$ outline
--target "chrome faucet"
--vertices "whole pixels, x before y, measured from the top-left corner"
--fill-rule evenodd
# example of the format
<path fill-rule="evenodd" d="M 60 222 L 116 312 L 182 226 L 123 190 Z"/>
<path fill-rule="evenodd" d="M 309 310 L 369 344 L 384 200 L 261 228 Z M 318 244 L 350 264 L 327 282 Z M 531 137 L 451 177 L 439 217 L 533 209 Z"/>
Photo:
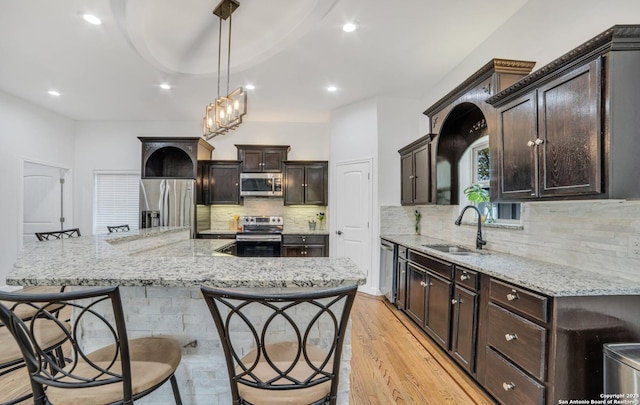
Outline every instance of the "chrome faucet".
<path fill-rule="evenodd" d="M 455 222 L 455 225 L 460 226 L 464 214 L 467 209 L 471 208 L 475 210 L 478 214 L 478 227 L 476 241 L 476 249 L 482 249 L 482 245 L 486 245 L 487 242 L 483 240 L 482 235 L 481 225 L 482 221 L 481 218 L 481 214 L 477 207 L 473 205 L 466 205 L 462 210 L 459 216 Z"/>

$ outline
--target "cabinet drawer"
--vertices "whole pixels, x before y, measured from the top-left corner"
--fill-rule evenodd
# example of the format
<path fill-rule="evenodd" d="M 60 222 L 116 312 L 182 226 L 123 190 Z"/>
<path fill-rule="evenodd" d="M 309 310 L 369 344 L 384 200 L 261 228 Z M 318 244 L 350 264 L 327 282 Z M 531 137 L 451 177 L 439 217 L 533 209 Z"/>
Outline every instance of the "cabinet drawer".
<path fill-rule="evenodd" d="M 461 267 L 456 266 L 455 271 L 455 280 L 456 284 L 464 286 L 470 290 L 477 291 L 478 287 L 479 278 L 477 272 Z"/>
<path fill-rule="evenodd" d="M 548 322 L 548 299 L 544 296 L 533 293 L 520 288 L 497 280 L 491 279 L 490 284 L 490 298 L 495 301 L 500 302 L 502 305 L 521 313 L 530 316 L 543 322 Z"/>
<path fill-rule="evenodd" d="M 488 321 L 488 344 L 540 380 L 545 380 L 546 360 L 546 329 L 538 325 L 504 309 L 490 302 Z"/>
<path fill-rule="evenodd" d="M 451 263 L 445 262 L 435 258 L 421 254 L 413 250 L 409 250 L 409 260 L 414 262 L 445 278 L 449 280 L 453 279 L 453 266 Z"/>
<path fill-rule="evenodd" d="M 545 402 L 545 387 L 521 371 L 500 355 L 487 347 L 486 349 L 487 353 L 486 360 L 487 366 L 484 386 L 501 404 L 506 405 L 518 404 L 521 405 L 543 405 Z"/>
<path fill-rule="evenodd" d="M 408 248 L 404 246 L 400 245 L 398 245 L 398 257 L 406 259 L 407 258 Z"/>
<path fill-rule="evenodd" d="M 308 245 L 315 244 L 325 244 L 325 235 L 319 235 L 315 234 L 311 235 L 299 234 L 293 235 L 283 235 L 283 244 L 304 244 Z"/>

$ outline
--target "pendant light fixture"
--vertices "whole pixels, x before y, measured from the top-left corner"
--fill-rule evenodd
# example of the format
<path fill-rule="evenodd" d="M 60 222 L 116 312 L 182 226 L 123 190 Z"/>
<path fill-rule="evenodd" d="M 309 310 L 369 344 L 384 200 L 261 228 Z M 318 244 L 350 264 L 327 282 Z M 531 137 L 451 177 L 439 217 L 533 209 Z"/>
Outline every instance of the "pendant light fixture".
<path fill-rule="evenodd" d="M 206 106 L 206 112 L 203 121 L 203 136 L 208 140 L 218 135 L 224 134 L 230 130 L 237 128 L 242 122 L 242 117 L 246 114 L 247 100 L 246 91 L 241 87 L 229 93 L 231 41 L 232 17 L 232 13 L 239 7 L 240 3 L 236 0 L 222 0 L 213 11 L 214 15 L 218 16 L 219 20 L 218 67 L 217 80 L 218 78 L 218 88 L 216 101 Z M 226 96 L 220 96 L 220 73 L 222 46 L 222 21 L 229 19 L 228 30 L 227 65 L 227 77 Z"/>

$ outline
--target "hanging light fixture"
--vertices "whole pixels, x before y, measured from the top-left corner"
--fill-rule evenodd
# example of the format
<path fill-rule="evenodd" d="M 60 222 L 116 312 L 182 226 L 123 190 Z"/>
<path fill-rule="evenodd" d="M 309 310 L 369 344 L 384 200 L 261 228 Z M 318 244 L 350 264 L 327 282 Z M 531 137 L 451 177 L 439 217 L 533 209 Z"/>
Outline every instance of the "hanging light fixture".
<path fill-rule="evenodd" d="M 230 64 L 231 42 L 232 14 L 241 4 L 236 0 L 222 0 L 213 11 L 213 14 L 219 17 L 218 71 L 218 89 L 216 101 L 206 106 L 206 112 L 203 121 L 203 135 L 208 140 L 218 135 L 224 134 L 230 130 L 237 128 L 242 122 L 242 117 L 246 114 L 247 100 L 246 91 L 241 87 L 229 93 Z M 227 77 L 226 96 L 220 96 L 220 73 L 222 46 L 222 21 L 229 19 L 228 29 L 227 66 Z"/>

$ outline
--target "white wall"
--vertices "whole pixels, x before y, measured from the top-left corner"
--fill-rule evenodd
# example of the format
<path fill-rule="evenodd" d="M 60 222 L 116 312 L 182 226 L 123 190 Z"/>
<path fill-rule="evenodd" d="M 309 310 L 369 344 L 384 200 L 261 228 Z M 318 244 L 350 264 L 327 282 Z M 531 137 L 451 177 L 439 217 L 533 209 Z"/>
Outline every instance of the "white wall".
<path fill-rule="evenodd" d="M 28 103 L 7 93 L 0 92 L 0 183 L 3 189 L 2 198 L 0 198 L 0 211 L 3 215 L 3 231 L 0 235 L 0 286 L 5 285 L 5 277 L 13 267 L 22 238 L 22 180 L 23 164 L 25 160 L 60 167 L 73 168 L 75 122 Z M 76 173 L 72 170 L 67 178 L 67 187 L 72 186 L 74 182 L 73 175 Z M 72 218 L 68 218 L 68 226 L 73 226 Z"/>

